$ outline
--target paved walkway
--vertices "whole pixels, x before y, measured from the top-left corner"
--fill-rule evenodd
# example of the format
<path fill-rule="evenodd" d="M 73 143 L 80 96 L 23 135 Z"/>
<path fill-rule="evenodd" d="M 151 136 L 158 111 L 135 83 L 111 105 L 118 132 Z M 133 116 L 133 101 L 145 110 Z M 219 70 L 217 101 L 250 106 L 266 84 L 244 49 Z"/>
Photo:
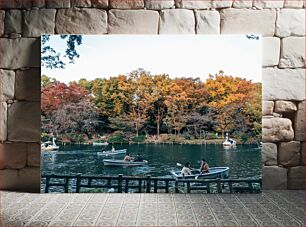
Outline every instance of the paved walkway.
<path fill-rule="evenodd" d="M 219 226 L 304 226 L 304 195 L 303 191 L 266 191 L 261 194 L 186 194 L 94 194 L 36 194 L 5 192 L 1 192 L 1 205 L 3 221 L 4 226 L 117 226 Z"/>

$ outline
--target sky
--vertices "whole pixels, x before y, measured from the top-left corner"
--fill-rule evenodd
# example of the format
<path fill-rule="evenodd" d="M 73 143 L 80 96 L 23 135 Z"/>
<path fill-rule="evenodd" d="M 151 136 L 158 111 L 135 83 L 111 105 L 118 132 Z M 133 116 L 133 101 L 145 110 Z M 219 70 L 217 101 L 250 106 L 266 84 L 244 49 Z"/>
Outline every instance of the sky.
<path fill-rule="evenodd" d="M 206 80 L 209 74 L 216 74 L 219 70 L 223 70 L 225 74 L 245 78 L 254 82 L 261 82 L 262 48 L 262 41 L 261 37 L 257 40 L 249 39 L 244 35 L 83 35 L 83 44 L 76 47 L 81 58 L 77 58 L 74 64 L 67 64 L 65 69 L 47 69 L 42 66 L 42 75 L 53 77 L 62 82 L 67 83 L 71 81 L 77 81 L 82 78 L 89 80 L 97 78 L 108 78 L 112 76 L 125 75 L 134 70 L 140 68 L 150 71 L 153 75 L 167 73 L 171 78 L 180 77 L 199 77 L 202 81 Z M 57 52 L 64 53 L 66 46 L 66 42 L 57 35 L 53 35 L 50 39 L 50 44 Z"/>

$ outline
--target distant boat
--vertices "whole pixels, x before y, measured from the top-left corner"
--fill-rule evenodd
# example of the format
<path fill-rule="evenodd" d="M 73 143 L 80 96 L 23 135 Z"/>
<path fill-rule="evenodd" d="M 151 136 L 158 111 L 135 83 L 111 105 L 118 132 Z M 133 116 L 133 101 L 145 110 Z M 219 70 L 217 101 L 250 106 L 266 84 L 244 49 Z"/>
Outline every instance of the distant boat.
<path fill-rule="evenodd" d="M 121 154 L 125 154 L 127 150 L 128 149 L 120 149 L 122 150 L 117 150 L 113 151 L 111 150 L 99 152 L 97 152 L 97 155 L 104 156 L 108 156 Z"/>
<path fill-rule="evenodd" d="M 106 146 L 110 144 L 107 142 L 93 142 L 93 146 Z"/>
<path fill-rule="evenodd" d="M 183 176 L 181 172 L 182 171 L 172 171 L 170 172 L 173 176 L 177 178 L 181 178 L 200 179 L 214 179 L 219 178 L 224 179 L 228 178 L 229 172 L 229 167 L 210 167 L 208 173 L 201 173 L 201 175 L 199 170 L 191 170 L 192 175 L 187 175 Z"/>
<path fill-rule="evenodd" d="M 56 139 L 54 138 L 53 137 L 52 142 L 50 141 L 45 142 L 41 144 L 41 151 L 54 151 L 59 149 L 60 147 L 55 143 Z"/>
<path fill-rule="evenodd" d="M 104 159 L 103 162 L 104 165 L 107 166 L 140 166 L 148 164 L 148 161 L 146 160 L 144 160 L 140 162 L 128 161 L 113 159 Z"/>
<path fill-rule="evenodd" d="M 228 136 L 228 134 L 226 134 L 226 139 L 223 143 L 223 147 L 226 148 L 231 148 L 236 147 L 236 141 L 232 139 L 231 140 Z"/>

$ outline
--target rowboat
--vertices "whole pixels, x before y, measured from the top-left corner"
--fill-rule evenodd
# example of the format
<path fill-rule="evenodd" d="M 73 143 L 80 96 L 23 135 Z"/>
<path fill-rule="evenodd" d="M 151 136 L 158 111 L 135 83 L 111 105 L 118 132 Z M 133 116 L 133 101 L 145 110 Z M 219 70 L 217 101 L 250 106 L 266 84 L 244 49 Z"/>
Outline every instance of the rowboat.
<path fill-rule="evenodd" d="M 93 142 L 93 146 L 106 146 L 110 144 L 107 142 Z"/>
<path fill-rule="evenodd" d="M 122 150 L 117 150 L 113 151 L 111 150 L 99 152 L 97 152 L 97 155 L 104 156 L 116 155 L 121 154 L 125 154 L 127 150 L 128 149 L 120 149 Z"/>
<path fill-rule="evenodd" d="M 104 159 L 103 162 L 104 165 L 107 166 L 140 166 L 148 164 L 148 161 L 146 160 L 144 160 L 140 162 L 128 161 L 112 159 Z"/>
<path fill-rule="evenodd" d="M 219 178 L 223 179 L 228 178 L 229 172 L 229 167 L 210 167 L 208 173 L 200 173 L 200 171 L 198 169 L 192 170 L 191 171 L 192 174 L 183 176 L 181 172 L 182 171 L 172 171 L 170 172 L 173 176 L 177 178 L 181 178 L 200 179 L 214 179 Z"/>

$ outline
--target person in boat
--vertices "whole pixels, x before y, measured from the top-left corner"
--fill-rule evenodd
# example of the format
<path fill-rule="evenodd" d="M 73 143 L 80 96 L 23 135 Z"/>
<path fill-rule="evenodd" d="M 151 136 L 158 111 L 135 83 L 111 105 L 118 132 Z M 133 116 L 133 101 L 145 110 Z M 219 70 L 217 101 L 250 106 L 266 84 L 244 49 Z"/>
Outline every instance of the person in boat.
<path fill-rule="evenodd" d="M 123 160 L 125 161 L 129 161 L 133 160 L 133 159 L 129 153 L 127 153 Z"/>
<path fill-rule="evenodd" d="M 111 152 L 115 152 L 115 149 L 113 145 L 111 151 Z"/>
<path fill-rule="evenodd" d="M 209 171 L 209 166 L 206 162 L 204 158 L 203 160 L 202 158 L 200 168 L 200 173 L 208 173 Z"/>
<path fill-rule="evenodd" d="M 141 153 L 137 153 L 137 155 L 135 159 L 134 158 L 134 162 L 142 162 L 143 161 L 143 157 L 139 154 Z"/>
<path fill-rule="evenodd" d="M 185 163 L 184 167 L 182 168 L 181 173 L 183 176 L 191 175 L 192 174 L 191 171 L 190 163 L 186 162 L 188 163 Z"/>

